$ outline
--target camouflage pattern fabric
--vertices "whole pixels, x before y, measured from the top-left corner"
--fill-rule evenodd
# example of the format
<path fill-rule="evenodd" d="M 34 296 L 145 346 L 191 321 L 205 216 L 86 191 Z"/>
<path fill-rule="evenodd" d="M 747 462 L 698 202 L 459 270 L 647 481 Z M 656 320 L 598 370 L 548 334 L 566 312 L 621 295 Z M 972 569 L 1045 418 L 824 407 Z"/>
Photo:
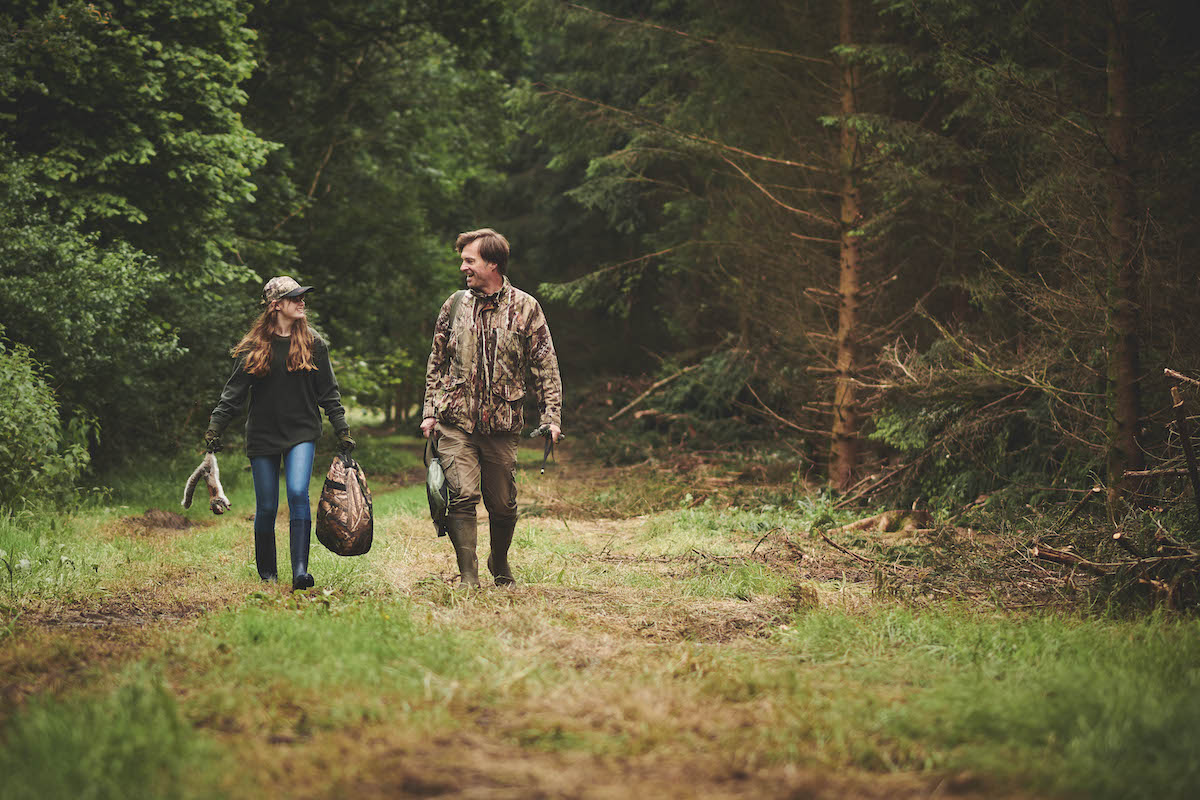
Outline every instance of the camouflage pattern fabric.
<path fill-rule="evenodd" d="M 315 525 L 315 532 L 319 541 L 333 553 L 343 556 L 365 555 L 370 549 L 373 541 L 373 500 L 365 476 L 356 461 L 339 455 L 334 457 L 327 475 L 318 503 Z"/>
<path fill-rule="evenodd" d="M 527 370 L 532 376 L 532 389 L 538 404 L 539 423 L 561 425 L 562 388 L 557 359 L 550 332 L 540 305 L 532 296 L 512 286 L 506 277 L 503 286 L 495 295 L 485 296 L 472 290 L 465 295 L 454 320 L 449 319 L 453 295 L 443 305 L 435 325 L 432 348 L 427 367 L 423 417 L 434 417 L 442 423 L 454 425 L 471 434 L 518 433 L 523 429 Z"/>

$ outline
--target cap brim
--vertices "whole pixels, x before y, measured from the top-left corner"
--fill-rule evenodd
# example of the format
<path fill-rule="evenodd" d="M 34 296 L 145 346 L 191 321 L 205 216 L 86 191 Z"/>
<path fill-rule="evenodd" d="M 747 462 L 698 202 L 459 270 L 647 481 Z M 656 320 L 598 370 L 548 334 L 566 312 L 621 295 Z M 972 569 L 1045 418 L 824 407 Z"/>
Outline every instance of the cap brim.
<path fill-rule="evenodd" d="M 291 299 L 299 297 L 310 291 L 314 290 L 314 287 L 308 286 L 301 286 L 281 296 L 279 299 Z"/>

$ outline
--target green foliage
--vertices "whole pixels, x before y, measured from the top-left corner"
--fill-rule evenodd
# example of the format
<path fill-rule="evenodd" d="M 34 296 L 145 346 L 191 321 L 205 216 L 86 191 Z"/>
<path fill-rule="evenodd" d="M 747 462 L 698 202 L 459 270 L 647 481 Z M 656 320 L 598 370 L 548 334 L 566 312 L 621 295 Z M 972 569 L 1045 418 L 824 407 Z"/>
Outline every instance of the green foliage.
<path fill-rule="evenodd" d="M 375 409 L 388 409 L 402 388 L 417 388 L 409 386 L 420 377 L 420 392 L 409 392 L 410 395 L 424 393 L 424 365 L 400 347 L 391 352 L 369 360 L 347 352 L 332 351 L 330 355 L 342 398 L 363 407 Z"/>
<path fill-rule="evenodd" d="M 248 83 L 247 121 L 257 132 L 283 144 L 257 176 L 270 191 L 258 208 L 247 209 L 245 224 L 258 237 L 285 245 L 278 255 L 264 254 L 276 272 L 298 272 L 321 290 L 308 303 L 320 313 L 334 347 L 345 357 L 347 390 L 365 405 L 403 413 L 421 401 L 430 332 L 440 304 L 460 281 L 452 245 L 457 232 L 481 226 L 474 195 L 501 181 L 496 166 L 509 141 L 510 124 L 502 108 L 506 83 L 500 71 L 517 52 L 504 6 L 496 0 L 437 3 L 424 0 L 354 0 L 350 2 L 285 0 L 257 5 L 247 22 L 259 33 L 255 48 L 261 66 Z"/>
<path fill-rule="evenodd" d="M 53 797 L 69 797 L 122 800 L 135 792 L 140 796 L 176 800 L 221 796 L 216 777 L 220 772 L 214 752 L 182 716 L 176 703 L 158 675 L 135 672 L 109 694 L 36 701 L 8 721 L 0 754 L 0 773 L 4 776 L 1 794 L 11 800 L 40 800 Z"/>
<path fill-rule="evenodd" d="M 1055 488 L 1073 489 L 1093 483 L 1087 474 L 1097 465 L 1086 451 L 1065 447 L 1053 413 L 1054 398 L 1031 392 L 1019 398 L 996 387 L 973 387 L 981 391 L 974 397 L 965 390 L 960 395 L 946 398 L 896 396 L 872 418 L 868 438 L 899 452 L 909 466 L 887 489 L 887 502 L 906 507 L 917 499 L 934 507 L 958 511 L 965 504 L 983 500 L 990 509 L 1022 507 L 1025 503 L 1059 499 Z"/>
<path fill-rule="evenodd" d="M 251 44 L 255 35 L 244 26 L 248 4 L 242 0 L 196 0 L 93 4 L 76 1 L 63 4 L 26 2 L 0 22 L 7 45 L 0 53 L 4 75 L 0 105 L 5 132 L 21 156 L 35 160 L 39 189 L 56 219 L 75 223 L 154 256 L 177 281 L 173 289 L 198 289 L 248 275 L 247 269 L 227 262 L 236 247 L 230 221 L 236 204 L 253 200 L 252 173 L 271 148 L 243 125 L 238 110 L 247 98 L 239 86 L 253 70 Z"/>
<path fill-rule="evenodd" d="M 243 27 L 247 4 L 239 0 L 91 4 L 76 0 L 62 4 L 37 2 L 10 3 L 0 21 L 0 187 L 0 305 L 10 338 L 29 346 L 55 382 L 66 414 L 85 412 L 97 419 L 106 445 L 93 451 L 94 459 L 109 463 L 137 446 L 166 446 L 187 414 L 178 397 L 194 395 L 198 382 L 216 380 L 217 357 L 230 345 L 210 332 L 230 330 L 228 308 L 216 301 L 223 286 L 249 280 L 255 273 L 236 261 L 235 209 L 254 200 L 250 173 L 261 164 L 271 146 L 244 127 L 238 110 L 246 98 L 239 85 L 250 73 L 252 32 Z"/>
<path fill-rule="evenodd" d="M 0 327 L 0 511 L 38 504 L 48 500 L 63 500 L 73 494 L 75 480 L 88 464 L 87 436 L 89 427 L 85 418 L 79 417 L 64 426 L 58 414 L 58 404 L 41 368 L 31 357 L 27 346 L 12 344 L 3 338 Z"/>
<path fill-rule="evenodd" d="M 11 148 L 0 142 L 0 175 L 0 272 L 0 302 L 8 335 L 30 349 L 52 379 L 65 407 L 63 417 L 86 415 L 98 419 L 101 429 L 116 428 L 127 415 L 147 414 L 153 406 L 143 395 L 157 373 L 182 354 L 174 329 L 153 312 L 154 297 L 167 281 L 152 259 L 121 242 L 105 246 L 98 233 L 85 233 L 76 222 L 58 222 L 40 205 L 31 158 L 18 159 Z"/>
<path fill-rule="evenodd" d="M 699 368 L 673 381 L 663 393 L 661 403 L 663 408 L 670 411 L 690 413 L 709 419 L 729 416 L 753 369 L 746 352 L 735 349 L 718 352 L 704 359 Z"/>
<path fill-rule="evenodd" d="M 929 446 L 933 439 L 948 424 L 959 418 L 965 409 L 961 402 L 948 402 L 940 405 L 930 404 L 909 408 L 887 407 L 875 415 L 872 420 L 874 430 L 868 435 L 870 439 L 882 442 L 906 454 L 918 452 Z"/>

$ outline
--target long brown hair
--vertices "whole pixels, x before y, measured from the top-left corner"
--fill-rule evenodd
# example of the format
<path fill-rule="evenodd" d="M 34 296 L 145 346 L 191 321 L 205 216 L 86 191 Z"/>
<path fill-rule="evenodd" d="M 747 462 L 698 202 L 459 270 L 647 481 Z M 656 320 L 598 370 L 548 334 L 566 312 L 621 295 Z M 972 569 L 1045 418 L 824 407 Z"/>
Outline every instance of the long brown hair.
<path fill-rule="evenodd" d="M 272 337 L 276 328 L 275 319 L 278 312 L 276 304 L 272 303 L 256 320 L 251 328 L 230 352 L 235 358 L 245 354 L 245 372 L 258 376 L 269 374 L 272 351 Z M 290 343 L 286 365 L 289 372 L 316 369 L 312 354 L 314 335 L 302 316 L 294 322 L 291 329 Z"/>

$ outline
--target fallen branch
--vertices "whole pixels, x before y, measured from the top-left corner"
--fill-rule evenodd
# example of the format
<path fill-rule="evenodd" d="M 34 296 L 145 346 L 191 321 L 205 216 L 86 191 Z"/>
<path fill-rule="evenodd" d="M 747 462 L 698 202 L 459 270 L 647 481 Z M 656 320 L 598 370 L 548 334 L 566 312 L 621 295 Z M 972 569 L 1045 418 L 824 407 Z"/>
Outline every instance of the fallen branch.
<path fill-rule="evenodd" d="M 877 480 L 858 491 L 854 491 L 855 487 L 859 486 L 868 478 L 865 478 L 853 487 L 851 487 L 851 493 L 832 507 L 836 510 L 849 505 L 874 491 L 902 472 L 919 463 L 923 454 L 920 454 L 915 458 L 908 461 L 884 475 Z"/>
<path fill-rule="evenodd" d="M 875 566 L 881 566 L 879 562 L 856 553 L 836 543 L 823 533 L 819 537 L 828 544 L 844 554 L 848 555 L 862 563 Z"/>
<path fill-rule="evenodd" d="M 1031 555 L 1036 558 L 1068 566 L 1078 567 L 1094 574 L 1107 577 L 1113 574 L 1109 570 L 1074 553 L 1067 551 L 1055 549 L 1043 544 L 1036 544 L 1031 549 Z"/>
<path fill-rule="evenodd" d="M 853 532 L 870 531 L 882 533 L 892 533 L 906 531 L 912 532 L 931 529 L 933 525 L 933 520 L 931 512 L 924 510 L 890 510 L 876 515 L 851 522 L 828 531 L 846 533 Z"/>
<path fill-rule="evenodd" d="M 744 558 L 739 556 L 725 557 L 719 557 L 708 554 L 696 548 L 691 548 L 691 551 L 701 557 L 722 566 L 729 566 L 733 563 L 740 562 L 744 562 Z"/>
<path fill-rule="evenodd" d="M 1193 490 L 1193 496 L 1198 512 L 1200 512 L 1200 468 L 1197 464 L 1197 458 L 1192 445 L 1191 436 L 1186 413 L 1183 407 L 1183 401 L 1178 388 L 1173 386 L 1170 391 L 1173 402 L 1173 409 L 1176 415 L 1177 431 L 1185 456 L 1188 473 Z"/>
<path fill-rule="evenodd" d="M 1145 555 L 1133 545 L 1128 536 L 1120 532 L 1116 532 L 1112 538 L 1117 544 L 1136 558 L 1141 559 L 1145 558 Z"/>
<path fill-rule="evenodd" d="M 674 374 L 655 383 L 629 403 L 609 417 L 608 421 L 613 421 L 624 414 L 640 402 L 657 390 L 686 373 L 698 368 L 702 365 L 698 363 L 680 370 Z"/>
<path fill-rule="evenodd" d="M 1200 380 L 1193 379 L 1178 372 L 1164 367 L 1164 374 L 1167 376 L 1179 381 L 1191 384 L 1195 386 L 1200 386 Z"/>
<path fill-rule="evenodd" d="M 1057 524 L 1054 527 L 1051 532 L 1056 533 L 1064 527 L 1080 513 L 1088 501 L 1093 497 L 1103 492 L 1102 486 L 1094 486 L 1088 493 L 1084 495 L 1072 511 Z"/>

